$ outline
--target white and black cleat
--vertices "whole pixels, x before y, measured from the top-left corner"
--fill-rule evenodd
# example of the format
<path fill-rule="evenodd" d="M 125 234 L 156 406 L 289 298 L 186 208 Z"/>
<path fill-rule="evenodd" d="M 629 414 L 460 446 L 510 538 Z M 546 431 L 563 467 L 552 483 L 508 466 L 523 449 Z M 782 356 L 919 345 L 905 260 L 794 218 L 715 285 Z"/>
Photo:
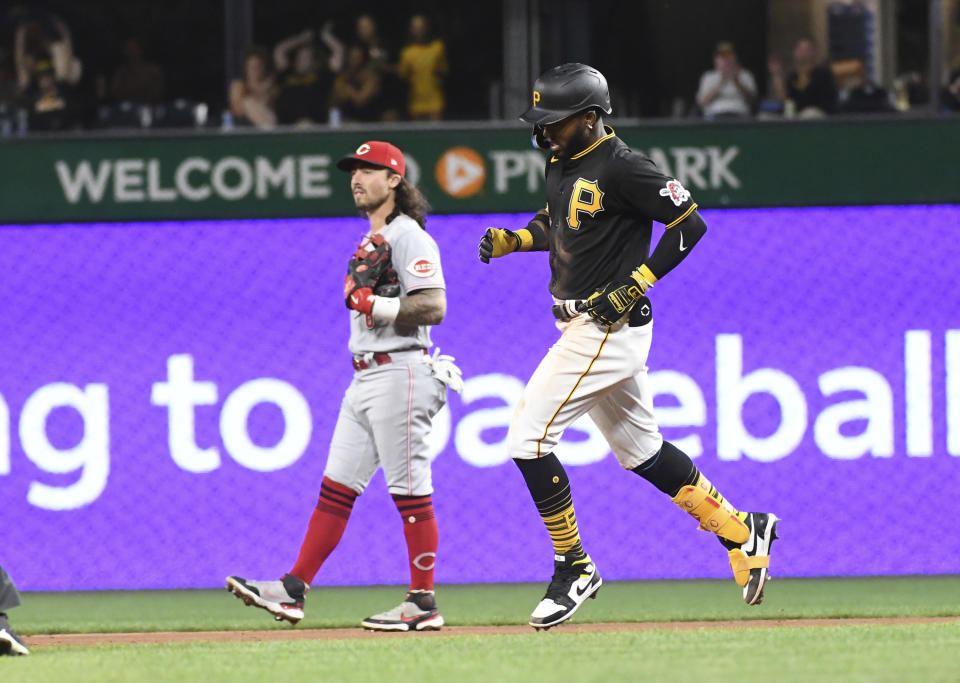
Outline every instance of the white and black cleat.
<path fill-rule="evenodd" d="M 10 626 L 5 613 L 0 612 L 0 656 L 22 656 L 29 655 L 30 651 L 18 635 Z"/>
<path fill-rule="evenodd" d="M 229 576 L 226 580 L 226 589 L 247 605 L 261 608 L 272 614 L 277 621 L 287 621 L 295 626 L 304 616 L 304 595 L 310 589 L 303 582 L 288 573 L 281 580 L 264 582 L 247 580 L 236 576 Z"/>
<path fill-rule="evenodd" d="M 547 630 L 569 619 L 588 598 L 594 598 L 603 582 L 595 565 L 589 556 L 576 560 L 559 555 L 555 557 L 555 572 L 544 597 L 536 607 L 528 623 L 537 630 Z"/>
<path fill-rule="evenodd" d="M 409 591 L 403 602 L 388 611 L 374 615 L 363 620 L 361 624 L 366 630 L 395 632 L 440 630 L 444 624 L 444 617 L 439 613 L 434 591 Z"/>

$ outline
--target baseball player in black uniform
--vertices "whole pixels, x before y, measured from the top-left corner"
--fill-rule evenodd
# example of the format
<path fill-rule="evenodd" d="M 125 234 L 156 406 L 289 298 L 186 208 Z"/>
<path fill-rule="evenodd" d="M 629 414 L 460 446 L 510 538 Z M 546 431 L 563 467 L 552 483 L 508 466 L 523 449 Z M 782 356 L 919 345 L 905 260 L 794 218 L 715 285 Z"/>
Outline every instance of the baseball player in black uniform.
<path fill-rule="evenodd" d="M 647 157 L 628 148 L 602 120 L 612 112 L 606 80 L 598 70 L 573 62 L 548 70 L 535 82 L 531 106 L 520 118 L 534 126 L 534 143 L 550 152 L 545 169 L 547 204 L 522 230 L 489 228 L 480 241 L 479 254 L 483 262 L 517 251 L 549 251 L 554 314 L 561 337 L 547 353 L 529 381 L 513 416 L 507 438 L 508 452 L 519 467 L 551 537 L 555 553 L 555 572 L 545 595 L 533 611 L 529 624 L 540 630 L 568 620 L 586 599 L 595 596 L 603 581 L 581 542 L 566 472 L 552 450 L 568 425 L 585 412 L 595 422 L 623 467 L 645 478 L 700 522 L 700 528 L 715 533 L 728 552 L 734 575 L 748 605 L 761 601 L 778 520 L 774 514 L 738 511 L 712 486 L 687 455 L 662 438 L 655 420 L 646 364 L 652 336 L 652 315 L 648 291 L 688 255 L 707 230 L 696 204 L 680 182 L 662 174 Z M 650 253 L 653 220 L 665 224 L 664 234 Z"/>

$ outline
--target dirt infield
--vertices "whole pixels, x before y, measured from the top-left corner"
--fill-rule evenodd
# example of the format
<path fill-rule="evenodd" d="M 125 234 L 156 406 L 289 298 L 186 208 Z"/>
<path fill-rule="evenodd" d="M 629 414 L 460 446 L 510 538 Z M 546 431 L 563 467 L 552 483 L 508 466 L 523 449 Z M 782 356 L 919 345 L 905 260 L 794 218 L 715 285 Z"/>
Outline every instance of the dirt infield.
<path fill-rule="evenodd" d="M 366 631 L 359 628 L 284 630 L 120 633 L 99 633 L 36 635 L 24 639 L 30 648 L 47 648 L 71 646 L 132 645 L 143 644 L 174 644 L 200 642 L 247 642 L 251 641 L 338 640 L 415 637 L 453 637 L 473 635 L 512 635 L 533 633 L 531 627 L 524 625 L 504 625 L 500 626 L 449 626 L 440 631 L 413 633 L 382 633 Z M 548 633 L 600 633 L 662 630 L 729 629 L 820 627 L 861 625 L 893 625 L 939 623 L 960 623 L 960 617 L 919 617 L 915 618 L 880 618 L 708 621 L 565 624 Z"/>

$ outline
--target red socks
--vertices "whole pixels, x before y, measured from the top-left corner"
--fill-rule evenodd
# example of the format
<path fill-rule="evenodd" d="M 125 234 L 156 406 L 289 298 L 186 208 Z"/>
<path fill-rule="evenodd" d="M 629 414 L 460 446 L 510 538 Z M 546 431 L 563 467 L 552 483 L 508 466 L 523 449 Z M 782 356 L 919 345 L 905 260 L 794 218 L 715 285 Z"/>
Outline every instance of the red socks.
<path fill-rule="evenodd" d="M 319 500 L 310 520 L 296 563 L 289 573 L 308 584 L 312 582 L 323 563 L 340 541 L 358 494 L 351 489 L 325 477 L 322 482 Z M 438 543 L 438 531 L 434 515 L 431 496 L 408 496 L 394 495 L 393 498 L 403 521 L 411 575 L 410 590 L 432 591 L 434 587 L 433 577 Z"/>
<path fill-rule="evenodd" d="M 438 531 L 434 515 L 431 496 L 410 496 L 392 495 L 403 521 L 410 565 L 411 577 L 410 590 L 434 591 L 433 577 L 438 543 Z"/>
<path fill-rule="evenodd" d="M 313 513 L 296 563 L 289 573 L 303 581 L 309 585 L 323 563 L 341 539 L 358 493 L 328 478 L 324 477 L 317 506 Z"/>

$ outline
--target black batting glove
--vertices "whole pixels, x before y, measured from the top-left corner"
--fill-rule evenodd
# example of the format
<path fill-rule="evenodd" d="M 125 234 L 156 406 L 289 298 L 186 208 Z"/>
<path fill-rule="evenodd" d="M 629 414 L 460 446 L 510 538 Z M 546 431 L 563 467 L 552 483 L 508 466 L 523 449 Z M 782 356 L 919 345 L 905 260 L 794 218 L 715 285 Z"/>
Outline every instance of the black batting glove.
<path fill-rule="evenodd" d="M 608 283 L 603 287 L 592 294 L 578 307 L 598 323 L 605 326 L 613 325 L 631 310 L 651 285 L 640 274 L 638 269 L 628 275 Z"/>

